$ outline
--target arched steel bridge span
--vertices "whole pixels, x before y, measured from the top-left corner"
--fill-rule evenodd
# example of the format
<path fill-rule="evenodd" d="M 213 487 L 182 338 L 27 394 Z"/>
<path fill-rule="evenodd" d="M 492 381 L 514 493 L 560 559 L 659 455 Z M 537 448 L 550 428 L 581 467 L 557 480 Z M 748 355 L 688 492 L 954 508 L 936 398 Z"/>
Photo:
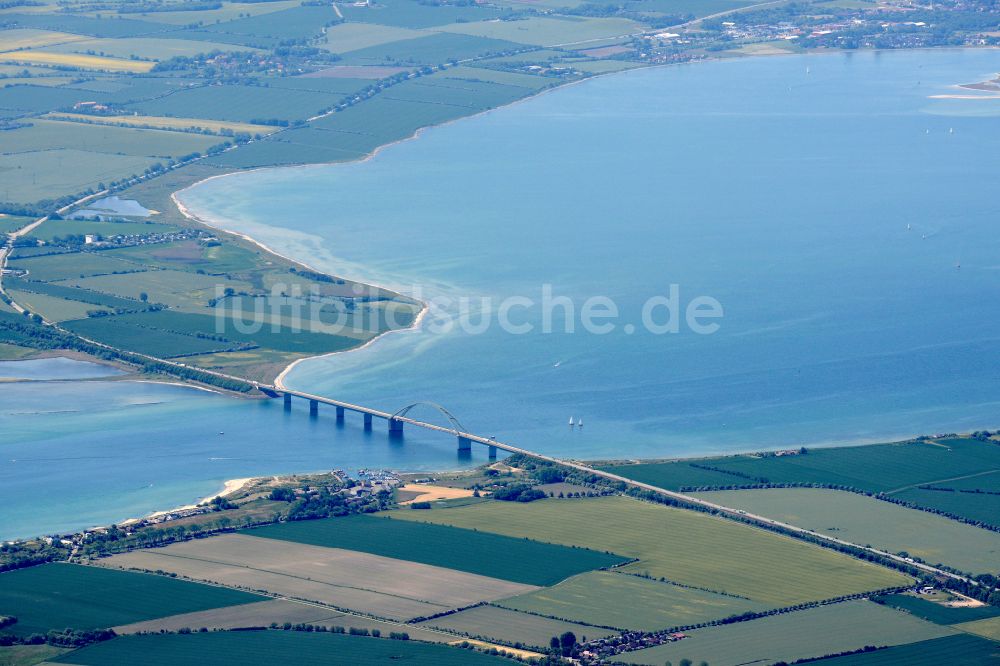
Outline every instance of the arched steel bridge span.
<path fill-rule="evenodd" d="M 495 458 L 497 450 L 501 449 L 513 453 L 531 453 L 525 450 L 484 437 L 468 432 L 453 414 L 444 407 L 436 403 L 423 401 L 414 402 L 393 413 L 383 411 L 314 394 L 282 388 L 259 385 L 256 387 L 270 397 L 283 397 L 285 409 L 290 409 L 292 397 L 297 397 L 309 401 L 311 415 L 318 414 L 319 404 L 325 404 L 335 407 L 337 422 L 344 422 L 346 412 L 362 413 L 365 430 L 371 430 L 375 418 L 387 421 L 389 434 L 398 436 L 402 434 L 404 425 L 409 424 L 429 430 L 448 433 L 457 437 L 459 451 L 470 451 L 473 442 L 488 446 L 489 458 Z M 428 407 L 441 413 L 447 420 L 451 427 L 447 427 L 411 417 L 409 413 L 417 407 Z"/>

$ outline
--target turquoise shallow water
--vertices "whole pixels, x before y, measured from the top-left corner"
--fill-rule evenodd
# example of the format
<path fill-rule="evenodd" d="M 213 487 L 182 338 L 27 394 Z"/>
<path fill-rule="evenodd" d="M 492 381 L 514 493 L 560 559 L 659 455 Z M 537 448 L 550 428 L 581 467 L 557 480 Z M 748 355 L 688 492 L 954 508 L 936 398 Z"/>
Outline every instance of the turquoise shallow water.
<path fill-rule="evenodd" d="M 579 305 L 595 294 L 613 299 L 621 314 L 612 333 L 507 334 L 494 325 L 481 335 L 433 332 L 430 325 L 453 319 L 456 307 L 443 308 L 419 331 L 391 334 L 363 350 L 302 363 L 288 376 L 289 385 L 392 411 L 420 399 L 443 403 L 470 429 L 552 454 L 585 458 L 673 456 L 817 443 L 845 443 L 997 425 L 996 332 L 1000 242 L 997 238 L 1000 101 L 933 99 L 1000 71 L 998 51 L 942 51 L 757 59 L 640 71 L 586 82 L 502 110 L 432 130 L 360 164 L 264 171 L 208 181 L 180 195 L 192 211 L 324 270 L 438 297 L 539 298 L 543 284 Z M 300 405 L 287 416 L 276 403 L 243 402 L 169 385 L 91 383 L 0 386 L 0 538 L 107 522 L 204 497 L 228 478 L 334 467 L 446 468 L 482 461 L 459 459 L 449 438 L 409 431 L 404 442 L 390 443 L 381 431 L 366 436 L 352 419 L 339 429 L 327 413 L 310 422 Z M 683 304 L 700 294 L 718 299 L 726 312 L 715 335 L 627 333 L 648 298 L 665 293 L 677 283 Z M 515 309 L 516 322 L 541 325 L 540 310 Z M 586 420 L 583 430 L 566 427 L 569 415 Z"/>

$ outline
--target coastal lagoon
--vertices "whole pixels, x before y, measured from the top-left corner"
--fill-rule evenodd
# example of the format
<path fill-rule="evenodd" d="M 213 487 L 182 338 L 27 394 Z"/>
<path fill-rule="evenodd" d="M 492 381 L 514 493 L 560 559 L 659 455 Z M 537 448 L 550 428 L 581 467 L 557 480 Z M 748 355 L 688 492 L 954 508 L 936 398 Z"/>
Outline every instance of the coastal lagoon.
<path fill-rule="evenodd" d="M 284 378 L 287 386 L 392 411 L 415 401 L 446 405 L 469 430 L 553 455 L 580 458 L 666 457 L 901 438 L 915 434 L 996 426 L 1000 392 L 994 376 L 1000 244 L 994 230 L 1000 207 L 1000 100 L 947 98 L 975 93 L 954 86 L 992 78 L 1000 68 L 1000 50 L 957 50 L 760 58 L 643 70 L 591 80 L 500 110 L 427 131 L 362 163 L 259 171 L 206 181 L 177 195 L 195 215 L 327 272 L 387 286 L 445 305 L 428 314 L 421 329 L 387 335 L 361 350 L 301 362 Z M 229 478 L 339 467 L 451 468 L 483 461 L 457 458 L 453 439 L 409 429 L 402 443 L 360 429 L 360 416 L 337 428 L 331 412 L 312 422 L 301 404 L 287 415 L 279 403 L 236 400 L 181 387 L 125 382 L 6 384 L 0 404 L 0 538 L 109 522 L 205 497 Z M 475 317 L 496 317 L 512 296 L 540 302 L 546 290 L 573 303 L 575 332 L 566 333 L 565 310 L 555 310 L 554 332 L 544 333 L 540 307 L 518 307 L 509 318 L 534 330 L 515 335 L 494 324 L 477 334 L 442 327 L 460 317 L 459 299 L 471 298 Z M 655 334 L 640 323 L 649 299 L 670 295 L 674 284 L 682 308 L 700 295 L 717 300 L 725 312 L 709 336 L 682 324 L 676 333 Z M 585 301 L 605 296 L 620 312 L 608 334 L 586 332 L 579 320 Z M 569 429 L 569 416 L 586 424 Z"/>

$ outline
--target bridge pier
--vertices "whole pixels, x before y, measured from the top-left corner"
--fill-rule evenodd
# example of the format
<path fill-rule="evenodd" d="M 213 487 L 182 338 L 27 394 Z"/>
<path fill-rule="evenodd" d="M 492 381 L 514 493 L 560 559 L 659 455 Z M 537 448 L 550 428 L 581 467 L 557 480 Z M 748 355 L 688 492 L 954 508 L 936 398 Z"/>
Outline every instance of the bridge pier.
<path fill-rule="evenodd" d="M 283 395 L 283 399 L 284 409 L 287 411 L 291 409 L 292 398 L 291 394 L 286 393 Z"/>
<path fill-rule="evenodd" d="M 389 433 L 391 435 L 402 435 L 404 422 L 398 419 L 394 418 L 390 418 L 388 421 Z"/>
<path fill-rule="evenodd" d="M 471 447 L 472 441 L 468 438 L 460 435 L 458 438 L 458 452 L 471 451 Z"/>
<path fill-rule="evenodd" d="M 364 427 L 364 431 L 372 431 L 372 422 L 373 418 L 372 414 L 368 413 L 363 413 Z"/>
<path fill-rule="evenodd" d="M 319 404 L 318 401 L 310 399 L 310 416 L 315 418 L 318 414 L 318 408 Z"/>
<path fill-rule="evenodd" d="M 338 423 L 343 423 L 345 418 L 345 412 L 344 407 L 338 406 L 336 408 L 336 419 Z"/>
<path fill-rule="evenodd" d="M 497 458 L 497 446 L 488 445 L 488 453 L 489 459 L 494 460 Z"/>

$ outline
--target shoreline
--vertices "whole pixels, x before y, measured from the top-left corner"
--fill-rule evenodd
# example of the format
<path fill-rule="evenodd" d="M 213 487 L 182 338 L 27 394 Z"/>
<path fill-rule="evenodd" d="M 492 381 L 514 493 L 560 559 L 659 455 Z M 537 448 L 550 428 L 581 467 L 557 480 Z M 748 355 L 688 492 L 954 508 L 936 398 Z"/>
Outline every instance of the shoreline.
<path fill-rule="evenodd" d="M 266 169 L 293 168 L 297 167 L 282 167 L 276 166 L 244 171 L 238 171 L 212 176 L 189 185 L 171 194 L 170 199 L 184 217 L 198 224 L 217 231 L 235 236 L 258 247 L 267 253 L 290 262 L 309 271 L 333 277 L 338 277 L 277 251 L 249 235 L 226 228 L 218 224 L 214 224 L 192 212 L 177 198 L 177 194 L 213 179 Z M 387 335 L 393 333 L 413 331 L 419 329 L 430 306 L 426 302 L 416 299 L 421 305 L 420 311 L 411 324 L 404 328 L 392 329 L 378 334 L 363 344 L 347 349 L 299 358 L 286 365 L 273 381 L 274 388 L 287 389 L 283 382 L 284 378 L 295 366 L 304 361 L 357 351 L 365 348 Z M 351 280 L 368 286 L 405 296 L 393 289 L 370 281 Z M 339 163 L 326 163 L 305 166 L 326 166 Z"/>
<path fill-rule="evenodd" d="M 227 497 L 243 489 L 254 481 L 262 477 L 247 477 L 228 480 L 225 481 L 222 491 L 210 495 L 192 504 L 188 504 L 165 510 L 161 510 L 154 512 L 142 517 L 131 518 L 116 524 L 122 526 L 134 524 L 143 520 L 153 519 L 168 515 L 176 512 L 189 510 L 197 508 L 202 505 L 210 502 L 217 497 Z"/>

